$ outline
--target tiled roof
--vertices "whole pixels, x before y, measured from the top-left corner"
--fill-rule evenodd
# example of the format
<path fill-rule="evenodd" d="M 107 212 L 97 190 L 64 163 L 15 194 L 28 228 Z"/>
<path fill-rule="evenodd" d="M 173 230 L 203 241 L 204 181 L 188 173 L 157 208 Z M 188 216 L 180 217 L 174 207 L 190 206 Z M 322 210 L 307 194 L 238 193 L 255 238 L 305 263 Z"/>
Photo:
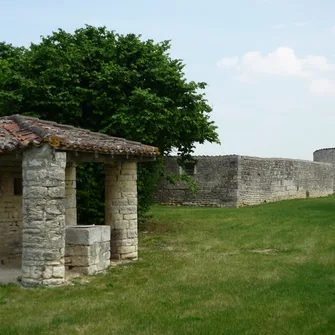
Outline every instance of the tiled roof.
<path fill-rule="evenodd" d="M 10 116 L 0 117 L 0 153 L 6 152 L 19 151 L 30 145 L 39 146 L 48 143 L 57 149 L 71 151 L 97 152 L 103 154 L 125 155 L 150 157 L 159 155 L 158 148 L 140 143 L 106 135 L 105 134 L 90 132 L 89 130 L 78 128 L 72 126 L 59 124 L 58 123 L 20 115 L 14 115 Z"/>

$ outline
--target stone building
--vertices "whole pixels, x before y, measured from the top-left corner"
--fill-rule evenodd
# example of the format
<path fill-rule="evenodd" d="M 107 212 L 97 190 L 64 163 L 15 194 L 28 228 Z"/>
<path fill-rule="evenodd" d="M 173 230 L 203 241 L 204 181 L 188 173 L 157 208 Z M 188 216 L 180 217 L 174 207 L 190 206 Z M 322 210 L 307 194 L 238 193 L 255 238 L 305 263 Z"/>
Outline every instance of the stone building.
<path fill-rule="evenodd" d="M 166 180 L 162 181 L 155 194 L 155 199 L 159 202 L 164 204 L 227 207 L 237 207 L 289 199 L 325 196 L 334 193 L 335 149 L 323 149 L 314 153 L 314 161 L 274 158 L 261 158 L 235 155 L 225 156 L 196 156 L 194 162 L 188 162 L 183 169 L 178 165 L 176 157 L 168 157 L 165 161 L 165 173 L 178 175 L 187 174 L 196 181 L 198 190 L 196 194 L 190 192 L 188 184 L 184 181 L 179 181 L 173 184 Z"/>
<path fill-rule="evenodd" d="M 17 261 L 22 263 L 22 284 L 26 286 L 60 284 L 64 282 L 65 274 L 65 263 L 69 262 L 72 267 L 82 267 L 82 273 L 94 273 L 108 266 L 110 253 L 112 259 L 136 259 L 138 250 L 137 229 L 137 162 L 153 161 L 158 154 L 157 148 L 139 143 L 61 124 L 18 115 L 0 117 L 0 264 Z M 76 210 L 76 165 L 83 162 L 101 162 L 105 164 L 106 179 L 105 184 L 105 227 L 75 227 L 77 223 Z"/>

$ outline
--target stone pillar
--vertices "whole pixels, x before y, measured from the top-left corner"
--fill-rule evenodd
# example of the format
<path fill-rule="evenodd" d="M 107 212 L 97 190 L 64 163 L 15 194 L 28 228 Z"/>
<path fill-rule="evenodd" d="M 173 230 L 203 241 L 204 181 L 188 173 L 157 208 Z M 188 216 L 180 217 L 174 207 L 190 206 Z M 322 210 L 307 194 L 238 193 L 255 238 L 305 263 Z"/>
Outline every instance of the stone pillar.
<path fill-rule="evenodd" d="M 136 260 L 138 256 L 137 247 L 138 243 L 137 232 L 137 166 L 136 162 L 128 162 L 126 163 L 117 162 L 105 166 L 105 173 L 106 177 L 105 186 L 105 224 L 111 226 L 111 258 L 117 260 L 122 260 L 127 259 Z"/>
<path fill-rule="evenodd" d="M 66 226 L 77 225 L 77 217 L 76 194 L 76 165 L 74 164 L 68 164 L 65 171 L 65 175 L 66 199 L 65 203 L 66 217 Z"/>
<path fill-rule="evenodd" d="M 64 282 L 65 270 L 64 264 L 65 242 L 65 179 L 66 153 L 54 151 L 47 143 L 43 147 L 26 149 L 23 153 L 23 223 L 22 246 L 22 283 L 24 286 L 47 285 L 57 285 Z"/>

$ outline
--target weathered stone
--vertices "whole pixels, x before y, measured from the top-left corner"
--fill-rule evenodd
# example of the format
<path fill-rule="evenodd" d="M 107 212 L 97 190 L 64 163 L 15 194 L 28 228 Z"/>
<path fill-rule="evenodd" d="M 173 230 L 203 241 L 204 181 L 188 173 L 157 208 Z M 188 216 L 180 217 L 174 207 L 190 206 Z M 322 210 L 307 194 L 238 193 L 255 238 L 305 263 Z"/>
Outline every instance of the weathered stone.
<path fill-rule="evenodd" d="M 73 245 L 91 245 L 95 242 L 105 242 L 110 240 L 110 226 L 68 226 L 66 230 L 66 243 Z"/>
<path fill-rule="evenodd" d="M 49 266 L 45 267 L 45 268 L 43 272 L 43 279 L 50 279 L 52 277 L 53 273 L 53 267 Z"/>
<path fill-rule="evenodd" d="M 124 214 L 123 217 L 124 220 L 137 220 L 137 213 L 135 214 Z"/>
<path fill-rule="evenodd" d="M 65 218 L 65 208 L 64 204 L 65 192 L 65 175 L 66 153 L 62 152 L 54 152 L 50 146 L 47 144 L 40 148 L 34 148 L 24 151 L 23 156 L 23 193 L 24 197 L 22 210 L 24 221 L 23 231 L 22 270 L 26 275 L 21 277 L 23 285 L 32 285 L 31 279 L 35 279 L 36 284 L 59 283 L 64 281 L 64 272 Z M 51 276 L 51 267 L 53 267 Z"/>
<path fill-rule="evenodd" d="M 62 285 L 64 281 L 64 279 L 62 278 L 53 278 L 49 279 L 44 279 L 41 283 L 42 285 L 49 286 L 55 286 Z"/>
<path fill-rule="evenodd" d="M 71 270 L 86 274 L 93 274 L 105 270 L 110 258 L 110 237 L 111 235 L 109 226 L 78 226 L 76 227 L 67 227 L 66 239 L 67 243 L 71 243 L 66 245 L 66 261 L 68 265 L 71 265 Z"/>
<path fill-rule="evenodd" d="M 65 174 L 65 178 L 66 188 L 65 186 L 66 194 L 65 206 L 66 210 L 66 226 L 75 225 L 77 224 L 77 220 L 76 189 L 76 166 L 73 164 L 66 166 Z"/>
<path fill-rule="evenodd" d="M 118 252 L 121 254 L 132 253 L 136 251 L 136 247 L 134 245 L 130 245 L 128 246 L 121 246 L 117 248 Z"/>
<path fill-rule="evenodd" d="M 65 274 L 65 267 L 63 266 L 55 266 L 57 267 L 53 267 L 52 274 L 53 272 L 53 278 L 64 278 Z"/>
<path fill-rule="evenodd" d="M 111 234 L 111 254 L 112 259 L 121 259 L 120 255 L 122 252 L 122 247 L 127 247 L 133 243 L 137 243 L 137 239 L 134 239 L 130 242 L 128 235 L 128 229 L 130 225 L 130 220 L 133 221 L 131 225 L 132 231 L 137 230 L 137 186 L 136 182 L 137 170 L 136 163 L 116 163 L 113 165 L 106 165 L 106 186 L 105 188 L 106 210 L 105 214 L 106 224 L 110 225 L 112 229 Z M 136 253 L 137 249 L 130 251 Z M 131 236 L 134 236 L 134 231 Z M 122 198 L 120 200 L 120 193 Z"/>
<path fill-rule="evenodd" d="M 135 252 L 133 252 L 125 254 L 121 254 L 120 257 L 123 260 L 136 260 L 138 259 L 138 255 L 137 251 Z"/>
<path fill-rule="evenodd" d="M 224 207 L 235 207 L 294 198 L 305 198 L 307 190 L 310 197 L 324 196 L 333 193 L 334 177 L 334 167 L 330 164 L 299 160 L 270 158 L 261 158 L 232 155 L 231 156 L 195 157 L 196 163 L 192 171 L 187 171 L 197 183 L 198 191 L 195 195 L 189 189 L 189 185 L 184 181 L 177 181 L 174 185 L 163 179 L 154 196 L 155 200 L 161 203 L 181 205 L 194 205 Z M 176 157 L 169 157 L 166 161 L 165 174 L 180 174 L 185 173 L 178 164 Z"/>

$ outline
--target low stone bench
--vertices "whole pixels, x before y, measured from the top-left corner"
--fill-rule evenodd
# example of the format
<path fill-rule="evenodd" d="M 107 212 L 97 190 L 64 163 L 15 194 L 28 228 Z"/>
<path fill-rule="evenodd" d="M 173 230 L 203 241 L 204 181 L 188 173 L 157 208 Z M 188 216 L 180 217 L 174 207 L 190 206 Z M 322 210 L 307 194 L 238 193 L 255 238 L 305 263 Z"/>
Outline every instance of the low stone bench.
<path fill-rule="evenodd" d="M 66 226 L 66 233 L 65 260 L 65 266 L 71 271 L 87 275 L 91 275 L 104 272 L 110 265 L 110 226 L 106 226 L 84 225 L 86 226 L 77 225 L 75 226 Z"/>

